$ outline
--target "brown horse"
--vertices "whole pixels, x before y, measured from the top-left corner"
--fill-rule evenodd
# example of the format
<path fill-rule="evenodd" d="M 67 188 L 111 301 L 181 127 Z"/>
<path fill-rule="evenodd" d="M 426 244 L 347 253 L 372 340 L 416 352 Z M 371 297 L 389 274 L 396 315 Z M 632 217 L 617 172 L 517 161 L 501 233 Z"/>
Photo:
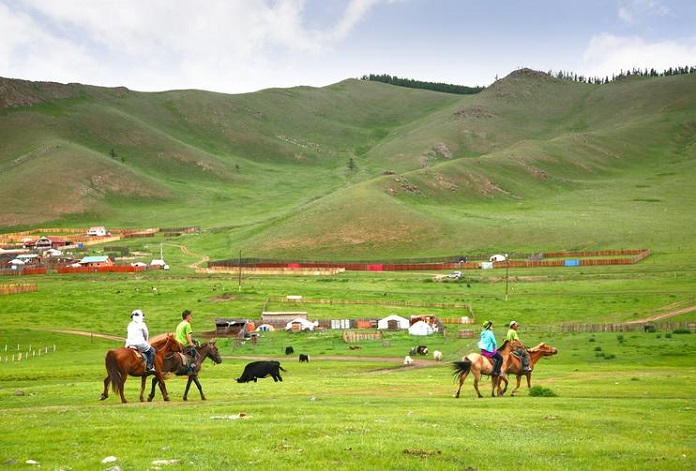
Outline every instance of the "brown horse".
<path fill-rule="evenodd" d="M 478 397 L 483 397 L 479 390 L 478 385 L 481 375 L 485 375 L 490 376 L 493 371 L 493 366 L 491 361 L 479 353 L 474 352 L 467 355 L 460 361 L 453 362 L 454 375 L 459 381 L 459 386 L 454 397 L 458 398 L 463 384 L 469 373 L 473 373 L 474 381 L 473 385 Z M 508 361 L 508 357 L 513 349 L 523 346 L 519 341 L 508 341 L 506 340 L 498 350 L 503 359 L 503 364 L 501 368 L 501 375 L 492 379 L 492 396 L 502 396 L 507 389 L 508 381 L 504 374 L 506 365 Z M 505 388 L 501 390 L 499 384 L 501 381 L 505 383 Z"/>
<path fill-rule="evenodd" d="M 223 361 L 216 344 L 216 338 L 207 342 L 200 347 L 196 349 L 196 358 L 180 353 L 169 353 L 164 356 L 164 360 L 162 364 L 162 371 L 164 379 L 168 379 L 169 374 L 173 373 L 177 376 L 188 376 L 188 379 L 183 397 L 183 401 L 187 401 L 188 393 L 192 382 L 196 384 L 201 396 L 201 400 L 206 400 L 200 383 L 198 377 L 202 363 L 206 358 L 210 358 L 215 364 L 219 364 Z M 152 386 L 148 401 L 151 402 L 155 395 L 155 386 L 161 381 L 156 375 L 152 380 Z M 191 364 L 195 365 L 193 369 L 189 369 Z"/>
<path fill-rule="evenodd" d="M 106 353 L 105 361 L 107 375 L 104 381 L 104 389 L 100 401 L 108 398 L 109 383 L 111 385 L 114 393 L 119 393 L 122 403 L 127 403 L 124 393 L 124 388 L 128 375 L 141 377 L 140 401 L 144 403 L 144 393 L 146 382 L 146 378 L 150 373 L 146 371 L 143 355 L 132 348 L 123 347 L 110 350 Z M 156 352 L 154 361 L 155 377 L 162 378 L 162 370 L 163 359 L 166 353 L 181 351 L 181 344 L 175 339 L 173 334 L 165 334 L 152 339 L 150 343 Z M 159 386 L 166 401 L 170 400 L 162 379 Z"/>
<path fill-rule="evenodd" d="M 522 371 L 520 358 L 516 355 L 513 354 L 509 356 L 506 373 L 516 375 L 517 382 L 516 386 L 511 393 L 513 397 L 520 387 L 522 375 L 526 377 L 528 388 L 531 388 L 531 379 L 532 371 Z M 530 355 L 530 362 L 532 367 L 534 367 L 540 358 L 552 356 L 558 353 L 557 348 L 541 343 L 534 347 L 527 350 Z"/>

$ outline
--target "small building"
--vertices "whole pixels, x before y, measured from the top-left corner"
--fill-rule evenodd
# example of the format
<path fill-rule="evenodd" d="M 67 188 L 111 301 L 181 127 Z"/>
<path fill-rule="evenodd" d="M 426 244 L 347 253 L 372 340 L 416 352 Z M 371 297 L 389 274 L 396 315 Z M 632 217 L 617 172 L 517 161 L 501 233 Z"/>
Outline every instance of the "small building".
<path fill-rule="evenodd" d="M 313 330 L 318 325 L 306 319 L 298 317 L 294 319 L 286 324 L 285 329 L 287 331 L 297 332 L 302 331 L 309 331 Z"/>
<path fill-rule="evenodd" d="M 51 249 L 56 249 L 70 245 L 71 245 L 71 242 L 61 237 L 49 236 L 43 236 L 35 242 L 34 247 L 37 251 L 45 251 Z"/>
<path fill-rule="evenodd" d="M 85 256 L 78 262 L 80 266 L 91 267 L 98 267 L 113 266 L 114 264 L 113 260 L 108 256 Z"/>
<path fill-rule="evenodd" d="M 95 227 L 90 227 L 90 228 L 86 233 L 87 236 L 99 237 L 103 237 L 109 235 L 109 233 L 105 228 L 104 226 L 93 226 Z"/>
<path fill-rule="evenodd" d="M 163 259 L 153 259 L 150 264 L 150 267 L 155 268 L 163 269 L 165 270 L 169 270 L 169 265 L 167 265 Z"/>
<path fill-rule="evenodd" d="M 378 320 L 377 325 L 377 329 L 384 329 L 393 330 L 408 329 L 409 325 L 409 320 L 403 317 L 399 316 L 395 314 L 392 314 L 382 319 Z"/>
<path fill-rule="evenodd" d="M 429 324 L 423 321 L 418 321 L 411 325 L 408 330 L 410 335 L 422 336 L 426 336 L 435 333 L 435 329 Z"/>
<path fill-rule="evenodd" d="M 215 327 L 216 325 L 215 333 L 216 335 L 225 336 L 232 336 L 237 335 L 241 332 L 247 329 L 248 320 L 244 319 L 219 318 L 215 320 Z"/>
<path fill-rule="evenodd" d="M 298 318 L 308 319 L 308 313 L 303 311 L 278 311 L 274 312 L 268 311 L 264 311 L 261 315 L 261 324 L 269 324 L 277 328 L 281 328 L 285 326 L 288 322 Z"/>

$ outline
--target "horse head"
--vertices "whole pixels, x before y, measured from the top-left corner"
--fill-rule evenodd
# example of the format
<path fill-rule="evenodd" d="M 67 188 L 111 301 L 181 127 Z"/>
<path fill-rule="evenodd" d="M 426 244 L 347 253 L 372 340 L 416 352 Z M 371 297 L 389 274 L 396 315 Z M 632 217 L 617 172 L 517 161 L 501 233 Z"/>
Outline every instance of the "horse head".
<path fill-rule="evenodd" d="M 217 339 L 213 339 L 208 341 L 205 346 L 200 350 L 202 351 L 204 347 L 208 349 L 207 350 L 206 357 L 211 359 L 215 364 L 219 364 L 223 361 L 220 353 L 216 345 Z"/>
<path fill-rule="evenodd" d="M 530 353 L 536 352 L 540 352 L 544 356 L 551 356 L 557 354 L 558 352 L 557 348 L 546 344 L 543 342 L 529 349 Z"/>

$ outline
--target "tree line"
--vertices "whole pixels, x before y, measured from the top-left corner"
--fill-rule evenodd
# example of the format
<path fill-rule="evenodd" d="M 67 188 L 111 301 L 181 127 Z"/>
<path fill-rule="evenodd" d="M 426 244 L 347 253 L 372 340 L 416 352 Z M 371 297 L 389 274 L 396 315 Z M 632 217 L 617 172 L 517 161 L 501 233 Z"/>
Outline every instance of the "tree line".
<path fill-rule="evenodd" d="M 611 79 L 608 75 L 603 78 L 599 77 L 586 77 L 577 73 L 561 71 L 555 72 L 549 70 L 548 74 L 559 79 L 594 84 L 605 84 L 614 81 L 618 81 L 633 77 L 654 77 L 692 74 L 696 73 L 696 66 L 681 66 L 677 67 L 671 67 L 659 73 L 655 68 L 647 69 L 634 68 L 630 70 L 621 70 L 619 74 L 612 74 Z"/>
<path fill-rule="evenodd" d="M 632 77 L 654 77 L 692 74 L 696 73 L 696 66 L 680 66 L 669 68 L 660 72 L 653 68 L 649 69 L 634 68 L 626 71 L 622 70 L 617 74 L 612 74 L 611 79 L 609 76 L 601 77 L 587 77 L 581 74 L 571 72 L 563 71 L 554 72 L 550 69 L 547 75 L 563 80 L 567 80 L 592 84 L 606 84 L 613 81 L 623 80 Z M 480 86 L 474 87 L 436 82 L 428 82 L 394 76 L 387 74 L 370 74 L 368 75 L 363 75 L 362 80 L 375 81 L 403 87 L 429 90 L 462 95 L 479 93 L 486 88 Z"/>
<path fill-rule="evenodd" d="M 459 85 L 442 83 L 428 82 L 402 78 L 386 74 L 370 74 L 362 76 L 362 80 L 375 81 L 408 88 L 423 89 L 441 92 L 464 95 L 467 94 L 475 94 L 485 89 L 485 87 L 471 87 Z"/>

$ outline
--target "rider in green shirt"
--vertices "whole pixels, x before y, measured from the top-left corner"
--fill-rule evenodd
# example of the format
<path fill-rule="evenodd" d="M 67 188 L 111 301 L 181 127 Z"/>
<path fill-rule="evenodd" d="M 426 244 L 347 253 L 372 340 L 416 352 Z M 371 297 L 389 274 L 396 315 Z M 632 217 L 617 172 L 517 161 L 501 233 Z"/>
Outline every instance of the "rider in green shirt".
<path fill-rule="evenodd" d="M 522 372 L 528 372 L 533 370 L 530 364 L 530 357 L 529 353 L 524 345 L 522 348 L 519 348 L 513 351 L 520 357 L 522 369 Z M 517 331 L 519 324 L 514 320 L 510 322 L 510 328 L 507 333 L 506 338 L 507 341 L 517 341 L 521 343 Z"/>

